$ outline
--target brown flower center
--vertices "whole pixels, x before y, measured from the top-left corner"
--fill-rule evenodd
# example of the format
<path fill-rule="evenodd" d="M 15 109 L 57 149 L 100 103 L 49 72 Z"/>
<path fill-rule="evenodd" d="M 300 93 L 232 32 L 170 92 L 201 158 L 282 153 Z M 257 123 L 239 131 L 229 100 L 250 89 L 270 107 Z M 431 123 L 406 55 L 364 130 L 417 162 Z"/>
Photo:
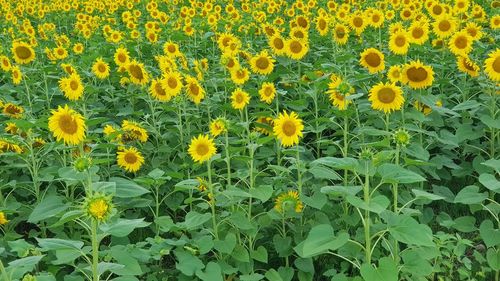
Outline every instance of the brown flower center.
<path fill-rule="evenodd" d="M 297 129 L 295 123 L 289 119 L 282 124 L 282 130 L 285 135 L 289 137 L 293 136 L 296 132 Z"/>
<path fill-rule="evenodd" d="M 78 125 L 75 119 L 71 115 L 67 114 L 62 116 L 61 116 L 58 121 L 59 128 L 65 133 L 71 135 L 76 133 L 78 129 Z"/>
<path fill-rule="evenodd" d="M 388 104 L 393 102 L 395 100 L 396 94 L 394 90 L 388 87 L 383 87 L 385 88 L 380 89 L 377 94 L 378 99 L 380 102 Z"/>

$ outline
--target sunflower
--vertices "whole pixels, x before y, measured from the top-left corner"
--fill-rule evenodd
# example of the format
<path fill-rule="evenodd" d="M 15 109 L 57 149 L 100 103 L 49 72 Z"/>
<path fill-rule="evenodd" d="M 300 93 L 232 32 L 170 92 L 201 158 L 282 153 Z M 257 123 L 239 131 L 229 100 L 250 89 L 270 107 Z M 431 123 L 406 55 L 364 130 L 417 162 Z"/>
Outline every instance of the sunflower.
<path fill-rule="evenodd" d="M 35 52 L 33 48 L 28 44 L 24 42 L 20 41 L 22 42 L 14 42 L 13 41 L 11 50 L 14 58 L 15 62 L 19 64 L 27 64 L 35 60 Z"/>
<path fill-rule="evenodd" d="M 134 173 L 138 171 L 140 169 L 144 162 L 144 158 L 140 152 L 134 147 L 130 147 L 130 148 L 122 150 L 117 152 L 117 160 L 118 166 L 119 166 L 129 172 L 133 172 Z"/>
<path fill-rule="evenodd" d="M 402 30 L 401 30 L 391 34 L 389 41 L 389 49 L 395 54 L 400 55 L 404 55 L 408 53 L 408 51 L 410 44 L 408 36 L 406 31 Z"/>
<path fill-rule="evenodd" d="M 196 162 L 202 163 L 208 160 L 215 155 L 216 151 L 216 146 L 215 148 L 214 140 L 207 135 L 200 135 L 192 139 L 188 149 L 188 152 L 193 160 Z"/>
<path fill-rule="evenodd" d="M 185 87 L 189 98 L 196 104 L 198 105 L 204 99 L 205 95 L 205 91 L 198 80 L 195 78 L 190 76 L 186 76 L 186 83 Z"/>
<path fill-rule="evenodd" d="M 452 35 L 455 30 L 457 26 L 457 22 L 454 18 L 447 14 L 445 14 L 437 18 L 433 24 L 433 30 L 436 35 L 441 38 L 446 38 Z"/>
<path fill-rule="evenodd" d="M 358 36 L 362 33 L 367 26 L 368 22 L 364 17 L 362 13 L 359 12 L 355 12 L 350 18 L 349 23 L 351 27 L 355 32 Z"/>
<path fill-rule="evenodd" d="M 236 68 L 230 71 L 231 79 L 236 85 L 242 85 L 247 81 L 249 80 L 250 76 L 248 69 L 244 67 L 238 67 L 240 68 Z"/>
<path fill-rule="evenodd" d="M 65 144 L 77 145 L 82 142 L 85 138 L 85 134 L 86 128 L 85 121 L 83 116 L 72 109 L 66 105 L 63 107 L 59 106 L 57 110 L 52 110 L 52 114 L 48 120 L 48 125 L 49 129 L 53 134 L 55 138 L 59 141 L 63 140 Z"/>
<path fill-rule="evenodd" d="M 127 70 L 129 74 L 130 78 L 130 80 L 133 84 L 140 85 L 144 85 L 148 83 L 149 81 L 149 75 L 147 71 L 145 69 L 143 64 L 136 61 L 137 60 L 132 60 L 127 66 Z"/>
<path fill-rule="evenodd" d="M 153 98 L 154 98 L 159 101 L 165 102 L 169 101 L 172 97 L 166 90 L 166 85 L 164 84 L 167 82 L 163 79 L 158 78 L 153 80 L 152 81 L 149 90 L 149 92 Z"/>
<path fill-rule="evenodd" d="M 18 65 L 11 67 L 11 76 L 13 84 L 18 85 L 21 83 L 23 76 L 23 75 Z"/>
<path fill-rule="evenodd" d="M 12 65 L 8 57 L 3 55 L 1 56 L 0 57 L 0 68 L 5 72 L 9 72 L 12 66 Z"/>
<path fill-rule="evenodd" d="M 462 56 L 458 56 L 457 59 L 457 65 L 459 70 L 470 75 L 472 77 L 477 77 L 479 74 L 480 67 L 473 61 L 470 58 Z"/>
<path fill-rule="evenodd" d="M 73 52 L 76 54 L 82 54 L 84 50 L 84 47 L 82 43 L 77 43 L 73 45 Z"/>
<path fill-rule="evenodd" d="M 474 22 L 468 22 L 465 27 L 464 30 L 471 36 L 473 40 L 480 40 L 483 36 L 482 28 Z"/>
<path fill-rule="evenodd" d="M 279 34 L 275 34 L 268 39 L 268 43 L 271 48 L 276 55 L 283 55 L 286 53 L 285 48 L 285 40 Z"/>
<path fill-rule="evenodd" d="M 128 63 L 129 63 L 130 59 L 129 53 L 127 49 L 123 47 L 120 47 L 116 49 L 114 55 L 114 61 L 116 65 L 125 67 Z"/>
<path fill-rule="evenodd" d="M 404 100 L 403 93 L 400 87 L 397 86 L 393 83 L 385 83 L 380 82 L 380 83 L 371 88 L 369 95 L 369 100 L 372 104 L 372 108 L 376 110 L 384 111 L 384 113 L 390 113 L 391 111 L 400 110 L 404 104 Z"/>
<path fill-rule="evenodd" d="M 23 148 L 17 144 L 9 140 L 5 139 L 0 139 L 0 153 L 10 152 L 19 154 L 23 152 Z"/>
<path fill-rule="evenodd" d="M 401 82 L 401 73 L 402 69 L 401 66 L 397 65 L 395 65 L 390 67 L 387 74 L 387 77 L 392 83 Z"/>
<path fill-rule="evenodd" d="M 54 48 L 52 52 L 52 53 L 55 58 L 55 59 L 62 60 L 68 57 L 68 53 L 66 49 L 64 47 L 60 46 Z"/>
<path fill-rule="evenodd" d="M 75 72 L 70 75 L 71 76 L 65 77 L 59 80 L 59 86 L 60 90 L 64 93 L 65 97 L 73 101 L 80 99 L 83 95 L 84 87 L 82 83 L 79 75 Z"/>
<path fill-rule="evenodd" d="M 369 73 L 375 73 L 383 71 L 385 69 L 384 58 L 384 54 L 378 50 L 374 48 L 370 48 L 366 49 L 361 53 L 360 64 L 364 67 L 368 69 Z"/>
<path fill-rule="evenodd" d="M 304 40 L 294 39 L 288 39 L 290 40 L 286 40 L 285 45 L 286 55 L 295 60 L 299 60 L 303 58 L 307 53 L 309 49 L 309 47 L 307 43 L 308 42 Z"/>
<path fill-rule="evenodd" d="M 113 209 L 113 205 L 110 196 L 107 196 L 97 193 L 88 198 L 86 198 L 84 202 L 82 207 L 86 214 L 91 218 L 98 222 L 102 222 L 106 220 L 110 216 Z"/>
<path fill-rule="evenodd" d="M 274 120 L 273 132 L 276 137 L 280 140 L 281 144 L 285 147 L 289 147 L 299 143 L 299 137 L 303 136 L 302 129 L 303 131 L 304 126 L 302 121 L 294 111 L 289 114 L 285 111 L 279 114 L 278 118 Z"/>
<path fill-rule="evenodd" d="M 8 223 L 9 222 L 6 217 L 5 213 L 2 211 L 0 211 L 0 225 L 4 225 Z"/>
<path fill-rule="evenodd" d="M 328 26 L 329 28 L 328 22 L 328 18 L 325 16 L 321 15 L 317 17 L 315 21 L 316 25 L 316 29 L 320 35 L 321 36 L 325 36 L 328 32 Z"/>
<path fill-rule="evenodd" d="M 281 193 L 276 199 L 275 202 L 274 208 L 277 212 L 282 214 L 286 213 L 290 211 L 297 213 L 303 212 L 302 211 L 304 207 L 304 206 L 300 199 L 299 200 L 299 195 L 297 191 L 295 191 L 289 190 L 291 191 Z"/>
<path fill-rule="evenodd" d="M 376 28 L 380 28 L 384 22 L 384 13 L 377 9 L 373 10 L 373 11 L 369 17 L 370 21 L 369 24 L 374 27 Z"/>
<path fill-rule="evenodd" d="M 182 77 L 180 73 L 175 71 L 171 71 L 164 74 L 163 79 L 166 82 L 162 85 L 165 87 L 165 90 L 170 97 L 175 97 L 181 93 L 183 85 L 182 81 Z"/>
<path fill-rule="evenodd" d="M 272 117 L 264 116 L 260 116 L 262 117 L 258 117 L 256 121 L 256 125 L 254 129 L 256 131 L 269 136 L 272 134 L 272 130 L 274 123 L 274 121 Z"/>
<path fill-rule="evenodd" d="M 70 64 L 63 63 L 62 62 L 61 67 L 66 74 L 70 75 L 74 73 L 76 73 L 76 69 Z"/>
<path fill-rule="evenodd" d="M 121 127 L 124 134 L 122 139 L 125 141 L 129 141 L 138 140 L 143 143 L 147 141 L 148 137 L 147 131 L 143 128 L 137 123 L 133 121 L 125 120 L 122 121 L 122 125 Z"/>
<path fill-rule="evenodd" d="M 101 58 L 97 58 L 92 67 L 92 71 L 95 75 L 96 77 L 100 79 L 104 79 L 108 77 L 110 74 L 110 68 L 108 63 L 104 62 L 105 61 Z"/>
<path fill-rule="evenodd" d="M 347 109 L 347 107 L 351 102 L 352 101 L 346 98 L 351 94 L 348 93 L 344 94 L 335 89 L 336 90 L 330 90 L 326 92 L 329 93 L 329 98 L 332 104 L 340 110 L 342 111 Z"/>
<path fill-rule="evenodd" d="M 24 111 L 23 107 L 10 103 L 7 103 L 3 105 L 3 111 L 2 109 L 3 114 L 4 114 L 12 118 L 18 119 L 21 118 Z"/>
<path fill-rule="evenodd" d="M 226 124 L 226 123 L 222 118 L 218 118 L 214 120 L 210 123 L 210 134 L 214 137 L 216 137 L 222 133 L 227 131 Z"/>
<path fill-rule="evenodd" d="M 268 82 L 264 82 L 261 87 L 259 91 L 260 100 L 267 103 L 267 104 L 271 104 L 276 94 L 276 89 L 273 83 Z"/>
<path fill-rule="evenodd" d="M 418 45 L 422 45 L 423 44 L 428 40 L 429 36 L 429 28 L 427 24 L 422 22 L 414 21 L 410 26 L 408 30 L 409 38 L 410 38 L 410 42 Z"/>
<path fill-rule="evenodd" d="M 418 59 L 417 61 L 413 61 L 405 65 L 402 70 L 402 77 L 401 81 L 406 84 L 408 84 L 411 88 L 416 89 L 425 88 L 432 85 L 434 78 L 434 73 L 431 66 L 423 65 Z"/>
<path fill-rule="evenodd" d="M 259 74 L 266 75 L 270 74 L 273 71 L 274 67 L 274 63 L 275 61 L 268 53 L 266 49 L 250 59 L 250 65 L 253 72 Z"/>
<path fill-rule="evenodd" d="M 489 53 L 487 58 L 484 63 L 484 68 L 487 75 L 490 79 L 496 82 L 500 82 L 500 50 L 498 47 L 496 50 Z"/>
<path fill-rule="evenodd" d="M 231 97 L 231 104 L 234 109 L 241 110 L 243 109 L 249 104 L 250 100 L 250 95 L 246 92 L 239 88 L 238 88 L 232 92 Z"/>
<path fill-rule="evenodd" d="M 165 42 L 163 46 L 163 50 L 164 54 L 173 57 L 177 57 L 182 55 L 180 51 L 179 50 L 179 45 L 171 41 L 167 41 L 169 42 Z"/>
<path fill-rule="evenodd" d="M 448 43 L 449 48 L 452 53 L 458 56 L 467 56 L 470 52 L 472 49 L 473 38 L 465 31 L 461 31 L 456 33 L 450 38 L 450 39 Z"/>
<path fill-rule="evenodd" d="M 342 23 L 337 23 L 334 28 L 333 31 L 333 37 L 336 43 L 340 45 L 345 45 L 347 42 L 349 38 L 349 27 L 346 25 Z"/>

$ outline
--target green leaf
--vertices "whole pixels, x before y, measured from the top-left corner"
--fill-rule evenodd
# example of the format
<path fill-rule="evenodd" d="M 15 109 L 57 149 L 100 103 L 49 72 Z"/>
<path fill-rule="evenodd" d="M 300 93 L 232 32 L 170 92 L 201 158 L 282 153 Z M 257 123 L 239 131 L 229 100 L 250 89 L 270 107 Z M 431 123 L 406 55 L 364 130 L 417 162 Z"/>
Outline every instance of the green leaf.
<path fill-rule="evenodd" d="M 311 166 L 319 164 L 330 167 L 336 169 L 342 169 L 351 170 L 351 171 L 356 169 L 358 165 L 358 161 L 356 159 L 347 157 L 345 158 L 326 157 L 322 157 L 315 160 L 310 163 Z"/>
<path fill-rule="evenodd" d="M 483 240 L 488 248 L 500 245 L 500 231 L 499 229 L 495 229 L 491 220 L 486 220 L 481 223 L 479 230 L 480 230 L 480 235 Z"/>
<path fill-rule="evenodd" d="M 362 190 L 362 186 L 326 186 L 321 188 L 321 192 L 327 194 L 329 194 L 335 196 L 347 196 L 351 195 L 353 196 L 357 194 L 358 192 Z"/>
<path fill-rule="evenodd" d="M 108 271 L 115 272 L 113 271 L 118 270 L 124 268 L 125 266 L 120 264 L 107 262 L 99 262 L 97 266 L 97 270 L 100 276 L 101 275 Z"/>
<path fill-rule="evenodd" d="M 36 238 L 37 242 L 38 240 L 39 247 L 41 247 L 42 251 L 47 251 L 56 250 L 69 249 L 80 250 L 84 245 L 84 243 L 80 241 L 71 240 L 67 240 L 54 238 Z"/>
<path fill-rule="evenodd" d="M 240 281 L 259 281 L 263 279 L 264 277 L 264 275 L 256 273 L 252 273 L 254 274 L 244 275 L 240 275 L 239 278 Z"/>
<path fill-rule="evenodd" d="M 122 219 L 120 218 L 115 221 L 100 225 L 99 227 L 102 232 L 118 237 L 124 237 L 130 234 L 134 229 L 148 226 L 150 223 L 144 221 L 144 218 L 138 219 Z"/>
<path fill-rule="evenodd" d="M 476 226 L 475 225 L 476 220 L 474 217 L 470 216 L 463 216 L 454 220 L 454 223 L 452 227 L 458 230 L 458 231 L 467 233 L 472 232 L 477 230 Z"/>
<path fill-rule="evenodd" d="M 445 197 L 431 193 L 430 193 L 426 191 L 416 189 L 412 189 L 412 191 L 415 195 L 417 199 L 426 199 L 434 201 L 437 200 L 441 200 L 445 199 Z"/>
<path fill-rule="evenodd" d="M 225 240 L 218 240 L 214 241 L 214 248 L 220 252 L 220 253 L 231 254 L 233 251 L 236 244 L 236 236 L 234 233 L 230 232 L 226 235 Z"/>
<path fill-rule="evenodd" d="M 412 249 L 407 249 L 401 253 L 404 262 L 402 269 L 403 272 L 407 272 L 415 276 L 426 277 L 432 274 L 433 268 L 429 261 L 423 258 L 419 252 Z"/>
<path fill-rule="evenodd" d="M 374 268 L 371 264 L 363 264 L 361 268 L 361 275 L 365 281 L 398 281 L 398 271 L 397 266 L 393 259 L 388 257 L 384 257 L 379 260 L 379 264 L 378 268 Z"/>
<path fill-rule="evenodd" d="M 111 269 L 112 272 L 118 275 L 139 275 L 143 274 L 141 267 L 139 263 L 136 258 L 132 257 L 130 253 L 125 246 L 119 245 L 111 248 L 111 256 L 115 259 L 117 263 L 118 263 L 124 266 L 121 268 Z"/>
<path fill-rule="evenodd" d="M 268 261 L 268 253 L 265 247 L 261 246 L 260 246 L 255 250 L 251 251 L 251 258 L 258 261 L 265 263 L 269 262 Z"/>
<path fill-rule="evenodd" d="M 200 278 L 201 280 L 206 281 L 223 281 L 223 278 L 220 266 L 217 263 L 213 262 L 209 262 L 206 267 L 204 271 L 200 270 L 196 270 L 196 276 Z"/>
<path fill-rule="evenodd" d="M 63 203 L 63 197 L 55 195 L 47 195 L 34 209 L 28 218 L 28 222 L 32 223 L 36 223 L 43 220 L 50 218 L 64 211 L 68 208 L 68 205 Z"/>
<path fill-rule="evenodd" d="M 405 169 L 398 165 L 387 163 L 381 165 L 378 169 L 378 174 L 382 177 L 382 181 L 389 183 L 412 183 L 426 181 L 423 177 L 416 173 L 412 171 Z"/>
<path fill-rule="evenodd" d="M 398 241 L 407 244 L 411 245 L 428 246 L 434 246 L 432 230 L 428 226 L 423 224 L 419 224 L 416 220 L 411 217 L 407 215 L 397 215 L 392 213 L 388 213 L 384 215 L 388 225 L 388 229 L 391 235 Z"/>
<path fill-rule="evenodd" d="M 116 184 L 116 192 L 115 196 L 121 198 L 134 198 L 139 197 L 144 194 L 151 192 L 134 182 L 123 178 L 115 177 L 113 177 L 108 180 L 111 182 L 115 182 Z"/>
<path fill-rule="evenodd" d="M 211 215 L 212 214 L 208 213 L 201 214 L 195 211 L 190 211 L 186 216 L 184 222 L 178 224 L 179 227 L 188 230 L 193 230 L 198 228 L 202 226 L 203 224 L 211 219 Z"/>
<path fill-rule="evenodd" d="M 488 264 L 493 270 L 498 271 L 500 270 L 500 249 L 489 248 L 487 251 L 487 260 Z"/>
<path fill-rule="evenodd" d="M 262 201 L 262 203 L 263 203 L 269 200 L 271 197 L 274 191 L 272 186 L 270 185 L 260 185 L 251 190 L 250 191 L 250 195 L 251 193 L 252 197 L 256 198 Z"/>
<path fill-rule="evenodd" d="M 482 164 L 489 167 L 493 168 L 497 173 L 500 173 L 500 159 L 491 159 L 486 161 L 482 163 L 480 164 Z"/>
<path fill-rule="evenodd" d="M 30 249 L 34 249 L 34 245 L 31 244 L 27 242 L 23 239 L 18 239 L 20 240 L 11 241 L 7 241 L 7 243 L 9 246 L 12 252 L 16 252 L 18 257 L 22 257 L 26 256 L 29 252 Z M 1 255 L 1 251 L 0 253 Z"/>
<path fill-rule="evenodd" d="M 485 186 L 487 188 L 492 191 L 496 193 L 500 193 L 500 181 L 497 180 L 494 175 L 485 173 L 479 176 L 479 182 Z"/>
<path fill-rule="evenodd" d="M 245 247 L 239 244 L 237 244 L 234 249 L 231 255 L 235 260 L 242 262 L 249 262 L 250 260 L 250 258 L 248 252 Z"/>
<path fill-rule="evenodd" d="M 26 273 L 32 271 L 35 267 L 45 255 L 39 255 L 37 256 L 32 256 L 19 259 L 12 261 L 8 263 L 9 266 L 5 268 L 7 274 L 11 276 L 12 280 L 19 279 Z"/>
<path fill-rule="evenodd" d="M 339 180 L 341 179 L 340 177 L 334 170 L 321 165 L 314 165 L 310 167 L 308 171 L 313 174 L 313 176 L 317 179 Z"/>
<path fill-rule="evenodd" d="M 390 203 L 389 199 L 388 198 L 382 195 L 381 195 L 373 197 L 368 204 L 364 201 L 358 197 L 354 196 L 349 196 L 346 198 L 349 203 L 354 206 L 358 208 L 379 214 L 386 210 Z"/>
<path fill-rule="evenodd" d="M 197 257 L 187 252 L 181 251 L 176 251 L 175 254 L 177 258 L 178 262 L 176 264 L 176 269 L 180 270 L 183 274 L 188 276 L 192 276 L 198 271 L 204 268 L 204 265 L 201 260 Z"/>
<path fill-rule="evenodd" d="M 294 249 L 297 254 L 301 257 L 304 258 L 316 256 L 324 253 L 330 250 L 335 250 L 346 244 L 350 236 L 346 233 L 342 233 L 335 237 L 332 226 L 328 224 L 322 224 L 313 227 L 310 231 L 306 239 L 297 245 Z"/>
<path fill-rule="evenodd" d="M 472 185 L 464 188 L 457 194 L 454 200 L 455 203 L 470 204 L 478 204 L 482 202 L 488 197 L 487 193 L 479 193 L 479 187 Z"/>
<path fill-rule="evenodd" d="M 284 281 L 278 272 L 274 269 L 271 269 L 267 271 L 265 275 L 266 279 L 270 281 Z"/>

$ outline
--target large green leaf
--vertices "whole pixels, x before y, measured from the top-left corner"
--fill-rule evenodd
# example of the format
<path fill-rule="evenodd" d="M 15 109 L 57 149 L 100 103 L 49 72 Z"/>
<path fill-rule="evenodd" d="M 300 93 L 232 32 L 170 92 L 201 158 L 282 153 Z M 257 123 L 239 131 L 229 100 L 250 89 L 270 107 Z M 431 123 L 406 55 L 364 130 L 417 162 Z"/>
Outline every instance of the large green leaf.
<path fill-rule="evenodd" d="M 100 230 L 107 234 L 109 234 L 118 237 L 124 237 L 130 234 L 134 229 L 148 226 L 151 223 L 145 222 L 143 218 L 139 219 L 122 219 L 120 218 L 115 221 L 110 222 L 103 224 L 99 226 Z"/>
<path fill-rule="evenodd" d="M 419 224 L 416 220 L 411 217 L 407 215 L 396 215 L 392 213 L 388 213 L 384 216 L 388 225 L 388 229 L 391 235 L 398 241 L 407 244 L 411 245 L 430 246 L 434 246 L 432 230 L 428 226 L 423 224 Z"/>
<path fill-rule="evenodd" d="M 500 193 L 500 181 L 498 181 L 494 175 L 485 173 L 479 176 L 479 182 L 485 186 L 487 188 L 492 191 L 496 193 Z"/>
<path fill-rule="evenodd" d="M 185 229 L 189 230 L 193 230 L 198 228 L 202 226 L 203 224 L 211 219 L 211 214 L 209 213 L 204 213 L 202 214 L 195 211 L 190 211 L 186 216 L 184 222 L 178 224 L 179 227 Z"/>
<path fill-rule="evenodd" d="M 491 220 L 484 220 L 481 224 L 479 229 L 480 231 L 480 235 L 487 247 L 493 247 L 499 245 L 500 245 L 500 229 L 495 229 L 493 224 Z"/>
<path fill-rule="evenodd" d="M 379 260 L 379 267 L 375 268 L 370 264 L 363 264 L 361 268 L 361 275 L 365 281 L 398 281 L 398 270 L 397 265 L 392 258 L 384 257 Z"/>
<path fill-rule="evenodd" d="M 176 251 L 175 254 L 177 258 L 176 268 L 181 271 L 184 275 L 191 276 L 192 276 L 197 272 L 205 267 L 201 260 L 197 257 L 192 255 L 191 253 L 183 251 Z"/>
<path fill-rule="evenodd" d="M 294 249 L 299 256 L 304 258 L 316 256 L 326 252 L 329 250 L 335 250 L 341 247 L 348 241 L 349 237 L 348 233 L 342 233 L 335 237 L 332 226 L 328 224 L 322 224 L 313 227 L 310 231 L 306 239 L 297 245 Z"/>
<path fill-rule="evenodd" d="M 47 195 L 34 209 L 28 218 L 28 222 L 35 223 L 52 217 L 68 209 L 69 205 L 63 203 L 64 198 L 60 196 L 56 195 Z"/>
<path fill-rule="evenodd" d="M 482 202 L 488 197 L 487 193 L 479 193 L 479 187 L 472 185 L 464 188 L 457 194 L 454 200 L 455 203 L 470 204 L 478 204 Z"/>
<path fill-rule="evenodd" d="M 115 196 L 121 198 L 135 198 L 147 193 L 151 192 L 134 182 L 123 178 L 115 177 L 113 177 L 109 179 L 110 182 L 114 182 L 116 185 L 115 187 L 116 191 Z"/>
<path fill-rule="evenodd" d="M 380 166 L 377 171 L 380 176 L 384 182 L 389 183 L 413 183 L 425 181 L 425 178 L 414 172 L 404 168 L 398 165 L 387 163 Z"/>
<path fill-rule="evenodd" d="M 217 263 L 213 262 L 209 262 L 206 266 L 205 270 L 201 271 L 203 270 L 200 269 L 196 271 L 196 276 L 200 278 L 201 280 L 206 281 L 223 281 L 223 278 L 220 266 Z"/>
<path fill-rule="evenodd" d="M 379 195 L 372 198 L 371 199 L 368 203 L 358 197 L 354 196 L 347 196 L 346 198 L 349 203 L 354 206 L 358 208 L 379 214 L 386 210 L 390 203 L 389 199 L 383 195 Z"/>

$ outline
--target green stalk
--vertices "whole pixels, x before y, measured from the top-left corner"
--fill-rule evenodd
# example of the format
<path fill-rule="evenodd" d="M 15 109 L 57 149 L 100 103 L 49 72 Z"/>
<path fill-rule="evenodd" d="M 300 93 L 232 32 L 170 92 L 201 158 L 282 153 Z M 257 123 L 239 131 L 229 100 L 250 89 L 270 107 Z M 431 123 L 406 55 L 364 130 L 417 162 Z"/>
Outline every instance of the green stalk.
<path fill-rule="evenodd" d="M 248 115 L 248 110 L 246 106 L 245 109 L 245 119 L 247 127 L 247 133 L 248 137 L 247 142 L 249 146 L 249 167 L 250 165 L 249 174 L 249 191 L 253 190 L 254 186 L 254 177 L 253 173 L 254 165 L 254 148 L 252 144 L 250 133 L 250 127 Z M 248 216 L 250 220 L 252 217 L 252 206 L 253 202 L 252 197 L 249 198 L 248 209 Z"/>
<path fill-rule="evenodd" d="M 228 134 L 228 130 L 226 127 L 225 138 L 225 152 L 226 156 L 227 172 L 227 185 L 230 186 L 231 184 L 231 166 L 230 162 L 229 145 Z"/>
<path fill-rule="evenodd" d="M 286 227 L 284 215 L 282 215 L 282 226 L 283 238 L 286 238 Z M 285 258 L 285 266 L 288 267 L 289 267 L 289 259 L 287 255 Z"/>
<path fill-rule="evenodd" d="M 344 117 L 343 137 L 343 145 L 344 143 L 343 152 L 343 156 L 345 159 L 348 155 L 348 118 L 346 114 Z M 344 186 L 347 186 L 348 182 L 347 178 L 348 176 L 348 170 L 346 169 L 344 169 Z"/>
<path fill-rule="evenodd" d="M 214 235 L 217 240 L 219 239 L 218 236 L 218 229 L 216 219 L 215 200 L 215 196 L 213 188 L 211 170 L 211 162 L 209 159 L 207 162 L 207 169 L 209 184 L 209 188 L 211 196 L 211 198 L 209 198 L 212 215 L 212 220 Z"/>
<path fill-rule="evenodd" d="M 5 281 L 9 281 L 11 280 L 7 273 L 5 268 L 1 260 L 0 261 L 0 270 L 2 277 L 3 280 Z"/>
<path fill-rule="evenodd" d="M 298 187 L 299 198 L 301 195 L 302 197 L 302 178 L 300 162 L 300 152 L 298 144 L 297 146 L 296 164 L 297 166 L 297 177 L 298 183 L 297 181 Z"/>
<path fill-rule="evenodd" d="M 91 232 L 92 252 L 92 280 L 95 281 L 99 281 L 98 267 L 99 259 L 99 242 L 97 238 L 97 224 L 98 224 L 97 220 L 93 219 L 92 220 Z"/>
<path fill-rule="evenodd" d="M 370 224 L 370 211 L 366 210 L 365 209 L 364 224 L 365 248 L 365 252 L 366 262 L 371 265 L 371 245 Z M 364 201 L 367 207 L 370 204 L 369 175 L 367 163 L 365 163 L 365 182 L 363 190 L 364 196 Z"/>
<path fill-rule="evenodd" d="M 393 209 L 396 214 L 399 212 L 398 209 L 398 183 L 394 183 L 392 188 L 393 194 Z M 395 238 L 394 243 L 394 256 L 396 261 L 398 262 L 399 260 L 399 245 L 397 240 Z M 401 145 L 397 144 L 396 147 L 395 164 L 399 166 L 400 146 Z"/>

